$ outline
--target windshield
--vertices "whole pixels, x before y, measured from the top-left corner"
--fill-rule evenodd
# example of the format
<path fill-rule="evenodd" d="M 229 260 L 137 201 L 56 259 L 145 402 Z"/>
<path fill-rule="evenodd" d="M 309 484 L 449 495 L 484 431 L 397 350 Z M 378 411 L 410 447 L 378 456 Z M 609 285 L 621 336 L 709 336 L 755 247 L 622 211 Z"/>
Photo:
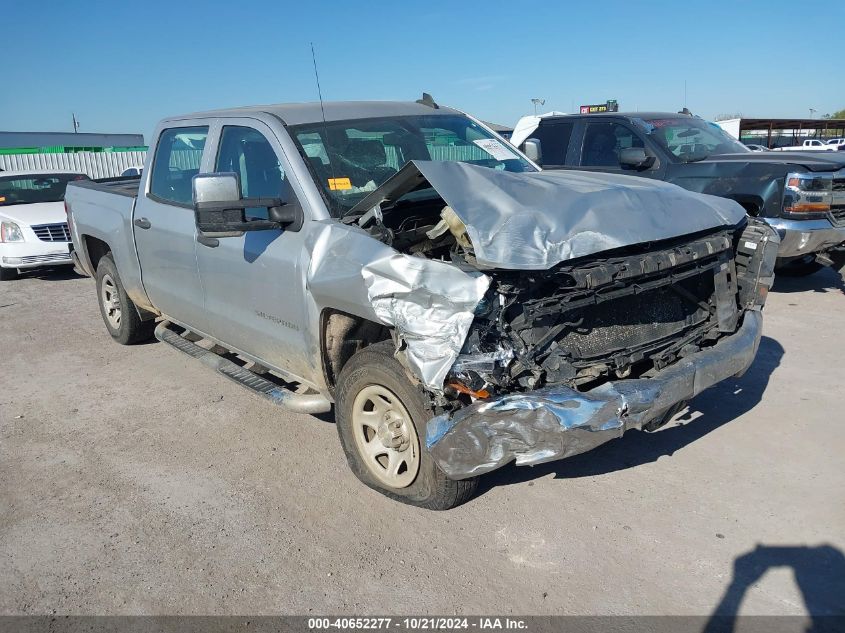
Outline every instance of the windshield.
<path fill-rule="evenodd" d="M 743 153 L 751 151 L 737 140 L 732 137 L 716 124 L 701 119 L 685 116 L 676 118 L 636 120 L 659 144 L 683 162 L 692 162 L 705 159 L 712 155 L 731 153 Z"/>
<path fill-rule="evenodd" d="M 87 176 L 80 174 L 41 174 L 37 175 L 0 177 L 0 206 L 7 206 L 19 204 L 27 204 L 63 201 L 68 182 L 76 180 L 88 180 Z"/>
<path fill-rule="evenodd" d="M 299 146 L 315 181 L 320 185 L 333 216 L 340 217 L 368 194 L 380 186 L 410 160 L 434 160 L 459 161 L 511 172 L 537 171 L 532 165 L 499 139 L 464 115 L 434 115 L 363 119 L 292 126 L 288 129 Z"/>

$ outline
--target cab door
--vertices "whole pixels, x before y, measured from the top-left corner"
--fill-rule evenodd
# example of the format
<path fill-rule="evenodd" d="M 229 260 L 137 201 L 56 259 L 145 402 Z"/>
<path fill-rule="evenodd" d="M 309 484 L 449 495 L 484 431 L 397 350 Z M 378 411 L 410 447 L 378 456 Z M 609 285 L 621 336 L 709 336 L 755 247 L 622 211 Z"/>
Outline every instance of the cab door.
<path fill-rule="evenodd" d="M 654 151 L 640 133 L 627 124 L 613 120 L 601 120 L 597 118 L 584 120 L 573 148 L 576 151 L 569 156 L 570 164 L 566 169 L 578 169 L 662 179 L 665 171 L 661 161 L 655 161 L 654 165 L 645 169 L 637 169 L 621 163 L 619 158 L 621 151 L 627 148 L 642 148 L 654 155 Z"/>
<path fill-rule="evenodd" d="M 304 243 L 308 225 L 308 210 L 304 209 L 306 217 L 305 226 L 299 231 L 276 229 L 245 232 L 242 236 L 197 241 L 197 262 L 204 291 L 206 310 L 214 320 L 212 335 L 224 343 L 298 377 L 307 376 L 309 372 L 304 352 L 305 346 L 304 269 L 307 265 Z M 211 172 L 235 172 L 239 178 L 242 198 L 281 198 L 291 204 L 301 199 L 287 176 L 291 172 L 283 151 L 272 130 L 261 122 L 251 119 L 229 119 L 216 131 Z M 264 208 L 246 209 L 247 217 L 267 219 L 268 210 Z"/>
<path fill-rule="evenodd" d="M 196 228 L 192 200 L 192 178 L 201 168 L 209 127 L 198 121 L 194 124 L 180 122 L 178 127 L 166 127 L 160 131 L 149 175 L 145 180 L 146 185 L 136 202 L 133 218 L 133 228 L 144 288 L 153 305 L 164 314 L 183 324 L 203 331 L 207 325 L 204 307 L 204 299 L 196 262 Z"/>

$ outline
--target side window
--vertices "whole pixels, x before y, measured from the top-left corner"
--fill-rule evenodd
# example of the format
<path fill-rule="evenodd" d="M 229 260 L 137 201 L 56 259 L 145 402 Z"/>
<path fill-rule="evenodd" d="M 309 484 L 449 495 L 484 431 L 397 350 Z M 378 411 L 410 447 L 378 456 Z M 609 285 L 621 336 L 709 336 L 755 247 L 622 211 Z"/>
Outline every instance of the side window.
<path fill-rule="evenodd" d="M 239 176 L 242 198 L 285 198 L 286 192 L 285 175 L 274 149 L 264 135 L 252 128 L 237 126 L 223 126 L 215 168 L 216 172 L 236 172 Z M 257 219 L 268 219 L 268 208 L 246 208 L 247 217 Z"/>
<path fill-rule="evenodd" d="M 159 138 L 153 165 L 149 192 L 163 201 L 183 206 L 190 206 L 192 202 L 192 177 L 198 173 L 209 127 L 183 127 L 165 129 Z"/>
<path fill-rule="evenodd" d="M 571 121 L 567 122 L 561 121 L 551 121 L 546 123 L 541 123 L 537 130 L 530 136 L 540 141 L 542 153 L 542 161 L 544 166 L 553 166 L 564 165 L 568 148 L 574 125 Z"/>
<path fill-rule="evenodd" d="M 618 158 L 620 150 L 632 147 L 644 147 L 642 139 L 629 128 L 618 123 L 610 122 L 593 122 L 588 124 L 583 143 L 581 166 L 612 167 L 622 168 Z"/>

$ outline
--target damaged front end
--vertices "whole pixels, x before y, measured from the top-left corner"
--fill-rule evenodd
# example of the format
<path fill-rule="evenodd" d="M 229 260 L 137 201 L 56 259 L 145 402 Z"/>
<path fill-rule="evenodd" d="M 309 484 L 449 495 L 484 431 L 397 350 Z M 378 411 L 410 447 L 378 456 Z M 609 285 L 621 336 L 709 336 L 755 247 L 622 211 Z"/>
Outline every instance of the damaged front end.
<path fill-rule="evenodd" d="M 634 184 L 598 175 L 505 174 L 461 164 L 410 163 L 393 179 L 366 199 L 350 214 L 359 224 L 422 267 L 448 264 L 472 280 L 465 287 L 439 283 L 437 293 L 423 283 L 397 295 L 377 277 L 369 280 L 370 298 L 381 320 L 394 327 L 399 345 L 397 353 L 430 394 L 432 417 L 427 426 L 426 446 L 440 468 L 454 480 L 484 473 L 509 463 L 534 464 L 582 453 L 633 428 L 657 429 L 701 390 L 748 368 L 759 344 L 762 320 L 759 311 L 772 284 L 778 237 L 765 223 L 747 218 L 735 203 L 656 184 Z M 417 318 L 446 306 L 435 322 L 448 324 L 447 335 Z M 461 306 L 449 320 L 448 305 Z M 427 196 L 406 195 L 432 189 Z"/>

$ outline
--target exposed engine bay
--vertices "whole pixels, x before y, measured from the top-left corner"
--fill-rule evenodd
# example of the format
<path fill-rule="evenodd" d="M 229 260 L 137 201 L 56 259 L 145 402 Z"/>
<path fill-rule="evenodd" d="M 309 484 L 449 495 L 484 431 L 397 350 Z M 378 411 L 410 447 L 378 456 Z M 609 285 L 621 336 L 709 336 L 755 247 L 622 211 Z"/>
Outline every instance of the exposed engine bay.
<path fill-rule="evenodd" d="M 673 185 L 628 176 L 565 171 L 513 174 L 457 162 L 413 161 L 351 208 L 341 221 L 361 228 L 337 239 L 333 253 L 343 252 L 343 264 L 315 270 L 314 278 L 338 279 L 356 257 L 361 259 L 361 278 L 376 318 L 388 328 L 410 380 L 425 393 L 431 416 L 426 425 L 426 449 L 450 479 L 470 478 L 509 463 L 534 464 L 583 453 L 632 429 L 654 430 L 667 423 L 691 398 L 719 382 L 748 370 L 762 336 L 762 307 L 773 281 L 779 238 L 770 226 L 748 215 L 736 201 L 687 191 Z"/>
<path fill-rule="evenodd" d="M 736 331 L 742 308 L 754 305 L 762 250 L 756 247 L 767 231 L 744 220 L 734 227 L 716 229 L 681 238 L 631 246 L 564 262 L 548 270 L 482 270 L 492 278 L 489 289 L 475 309 L 475 317 L 458 356 L 444 381 L 443 397 L 437 398 L 439 411 L 455 409 L 480 399 L 560 385 L 585 391 L 613 379 L 646 378 L 683 358 L 715 344 L 723 334 Z M 448 263 L 465 270 L 479 269 L 465 225 L 445 201 L 429 189 L 429 197 L 414 196 L 359 221 L 377 238 L 401 252 Z"/>

